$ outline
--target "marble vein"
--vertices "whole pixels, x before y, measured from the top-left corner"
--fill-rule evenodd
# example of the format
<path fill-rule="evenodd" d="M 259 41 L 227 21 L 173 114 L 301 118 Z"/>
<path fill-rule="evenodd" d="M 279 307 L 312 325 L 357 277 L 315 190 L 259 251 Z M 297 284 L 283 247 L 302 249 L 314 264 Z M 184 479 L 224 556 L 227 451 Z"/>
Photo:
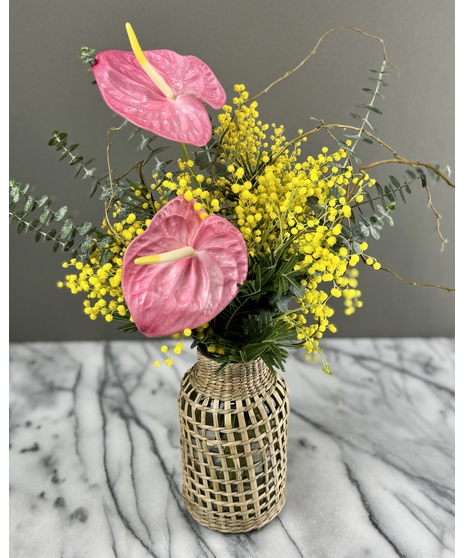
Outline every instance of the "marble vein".
<path fill-rule="evenodd" d="M 279 517 L 259 531 L 238 535 L 224 535 L 199 526 L 186 511 L 182 496 L 177 395 L 182 376 L 195 361 L 195 352 L 185 351 L 171 368 L 153 368 L 153 361 L 162 359 L 159 341 L 131 341 L 10 344 L 10 558 L 398 558 L 454 558 L 455 516 L 454 458 L 455 422 L 454 339 L 444 338 L 414 339 L 331 339 L 322 345 L 336 377 L 326 376 L 318 366 L 293 353 L 283 374 L 289 387 L 291 411 L 289 427 L 287 502 Z"/>

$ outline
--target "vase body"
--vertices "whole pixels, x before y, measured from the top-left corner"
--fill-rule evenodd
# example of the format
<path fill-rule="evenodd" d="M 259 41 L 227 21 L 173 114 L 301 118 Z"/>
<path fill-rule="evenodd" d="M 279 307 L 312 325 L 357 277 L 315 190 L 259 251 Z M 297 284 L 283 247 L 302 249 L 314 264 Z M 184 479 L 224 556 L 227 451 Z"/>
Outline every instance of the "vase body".
<path fill-rule="evenodd" d="M 197 363 L 184 374 L 178 398 L 183 484 L 183 498 L 189 512 L 198 523 L 217 531 L 228 533 L 239 533 L 261 528 L 278 515 L 285 503 L 287 443 L 287 434 L 289 407 L 287 387 L 282 377 L 270 371 L 260 358 L 248 363 L 231 363 L 218 372 L 219 364 L 199 353 Z"/>

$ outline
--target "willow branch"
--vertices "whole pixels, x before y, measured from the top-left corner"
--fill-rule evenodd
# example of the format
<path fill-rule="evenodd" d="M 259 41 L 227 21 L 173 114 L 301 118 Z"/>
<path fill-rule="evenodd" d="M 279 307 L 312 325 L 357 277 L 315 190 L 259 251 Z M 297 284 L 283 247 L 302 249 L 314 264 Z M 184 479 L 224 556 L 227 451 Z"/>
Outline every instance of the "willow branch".
<path fill-rule="evenodd" d="M 364 30 L 350 26 L 338 26 L 327 31 L 319 38 L 313 49 L 298 65 L 291 70 L 287 71 L 284 75 L 277 79 L 256 95 L 249 99 L 249 101 L 253 101 L 262 95 L 268 92 L 272 87 L 285 79 L 294 73 L 304 65 L 316 52 L 323 40 L 329 35 L 334 32 L 344 29 L 352 30 L 365 36 L 374 39 L 380 43 L 383 49 L 383 58 L 386 63 L 397 69 L 395 65 L 388 60 L 385 44 L 381 38 L 366 32 Z"/>
<path fill-rule="evenodd" d="M 359 167 L 359 171 L 363 172 L 368 169 L 385 164 L 389 164 L 393 163 L 407 165 L 414 167 L 419 166 L 427 168 L 433 172 L 451 187 L 455 188 L 455 185 L 440 171 L 433 165 L 424 162 L 418 161 L 411 161 L 403 158 L 403 157 L 398 156 L 393 159 L 389 159 L 378 161 L 365 165 Z"/>
<path fill-rule="evenodd" d="M 110 128 L 108 132 L 108 143 L 106 152 L 108 172 L 109 182 L 112 193 L 111 197 L 106 201 L 104 207 L 105 221 L 111 233 L 119 240 L 124 244 L 127 244 L 123 237 L 118 234 L 111 224 L 108 214 L 108 211 L 112 204 L 115 195 L 112 176 L 112 171 L 110 161 L 110 152 L 112 143 L 111 139 L 111 135 L 113 131 L 117 131 L 121 130 L 122 126 L 116 128 Z"/>
<path fill-rule="evenodd" d="M 396 158 L 379 161 L 359 167 L 359 171 L 365 176 L 365 170 L 384 164 L 389 164 L 394 163 L 408 165 L 414 168 L 419 166 L 427 168 L 436 174 L 450 186 L 455 188 L 454 184 L 449 181 L 448 178 L 435 167 L 433 165 L 419 161 L 411 161 L 398 157 Z M 427 185 L 423 182 L 423 187 L 426 192 L 429 206 L 435 216 L 436 222 L 436 226 L 435 228 L 438 235 L 441 240 L 441 251 L 443 251 L 446 240 L 443 236 L 440 229 L 440 222 L 441 216 L 433 204 L 430 191 Z"/>
<path fill-rule="evenodd" d="M 403 282 L 404 283 L 420 287 L 432 287 L 447 291 L 448 292 L 455 292 L 455 288 L 440 285 L 425 283 L 418 283 L 413 281 L 407 280 L 401 277 L 393 271 L 389 269 L 384 267 L 380 267 L 379 269 L 387 272 L 391 274 L 399 280 Z"/>

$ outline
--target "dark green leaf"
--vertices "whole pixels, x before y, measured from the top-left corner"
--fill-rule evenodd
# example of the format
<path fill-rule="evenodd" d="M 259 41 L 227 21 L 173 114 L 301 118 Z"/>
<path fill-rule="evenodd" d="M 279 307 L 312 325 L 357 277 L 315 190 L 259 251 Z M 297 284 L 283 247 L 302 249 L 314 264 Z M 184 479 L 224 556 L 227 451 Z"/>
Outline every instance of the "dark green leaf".
<path fill-rule="evenodd" d="M 30 228 L 33 230 L 35 230 L 41 227 L 42 226 L 38 218 L 34 218 L 31 222 L 30 224 Z"/>
<path fill-rule="evenodd" d="M 356 163 L 360 165 L 362 162 L 360 158 L 343 142 L 341 141 L 337 141 L 338 145 L 348 153 L 348 155 L 354 159 Z"/>
<path fill-rule="evenodd" d="M 405 205 L 406 203 L 406 199 L 402 188 L 400 188 L 396 191 L 400 194 L 402 200 L 404 203 Z"/>
<path fill-rule="evenodd" d="M 266 348 L 266 346 L 263 342 L 262 344 L 257 344 L 245 347 L 244 349 L 240 350 L 240 355 L 243 362 L 249 362 L 257 358 L 262 355 Z"/>
<path fill-rule="evenodd" d="M 377 182 L 375 184 L 376 189 L 378 193 L 378 196 L 382 199 L 384 195 L 384 191 L 381 185 Z"/>
<path fill-rule="evenodd" d="M 112 235 L 105 235 L 97 241 L 96 244 L 95 244 L 97 248 L 103 248 L 110 244 L 113 238 Z"/>
<path fill-rule="evenodd" d="M 109 249 L 105 249 L 104 251 L 103 249 L 100 259 L 100 266 L 102 266 L 109 262 L 111 259 L 113 255 L 113 254 Z"/>
<path fill-rule="evenodd" d="M 398 189 L 400 188 L 400 184 L 398 180 L 395 176 L 391 175 L 389 175 L 389 178 L 391 182 L 396 189 Z"/>
<path fill-rule="evenodd" d="M 383 114 L 378 108 L 370 104 L 364 104 L 360 105 L 361 108 L 365 108 L 378 114 Z"/>
<path fill-rule="evenodd" d="M 356 119 L 363 122 L 366 125 L 372 130 L 374 130 L 373 126 L 370 124 L 368 120 L 355 113 L 350 113 L 351 116 Z"/>
<path fill-rule="evenodd" d="M 83 161 L 83 157 L 81 156 L 73 156 L 69 164 L 72 166 L 76 165 L 77 164 L 82 162 Z"/>
<path fill-rule="evenodd" d="M 353 236 L 353 240 L 354 244 L 357 243 L 363 243 L 366 239 L 367 235 L 366 234 L 367 227 L 362 223 L 360 224 L 354 225 L 351 230 L 352 230 Z"/>
<path fill-rule="evenodd" d="M 373 82 L 378 83 L 383 86 L 387 86 L 388 84 L 381 79 L 370 77 L 367 79 Z"/>
<path fill-rule="evenodd" d="M 361 89 L 365 92 L 368 92 L 379 96 L 383 99 L 385 98 L 380 92 L 370 88 L 363 88 Z"/>
<path fill-rule="evenodd" d="M 46 233 L 45 234 L 44 239 L 48 241 L 55 239 L 55 238 L 57 234 L 57 230 L 54 228 L 51 229 L 51 230 Z"/>
<path fill-rule="evenodd" d="M 372 215 L 369 220 L 370 220 L 371 225 L 377 229 L 380 230 L 383 228 L 383 221 L 375 214 L 376 215 Z"/>
<path fill-rule="evenodd" d="M 73 247 L 74 243 L 74 239 L 72 238 L 70 239 L 69 239 L 63 247 L 63 251 L 68 251 Z"/>
<path fill-rule="evenodd" d="M 394 202 L 396 198 L 394 188 L 389 184 L 384 186 L 384 194 L 387 199 L 391 202 Z"/>

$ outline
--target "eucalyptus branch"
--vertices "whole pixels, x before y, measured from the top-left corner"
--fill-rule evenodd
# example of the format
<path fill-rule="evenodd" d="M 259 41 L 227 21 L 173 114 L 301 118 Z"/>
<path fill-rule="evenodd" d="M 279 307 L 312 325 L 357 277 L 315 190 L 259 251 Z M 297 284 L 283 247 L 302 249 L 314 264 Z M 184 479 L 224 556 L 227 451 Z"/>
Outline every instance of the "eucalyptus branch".
<path fill-rule="evenodd" d="M 362 124 L 357 135 L 361 136 L 365 129 L 366 124 L 368 124 L 368 119 L 373 108 L 374 103 L 376 98 L 379 94 L 379 89 L 382 82 L 383 84 L 382 77 L 383 73 L 384 75 L 384 70 L 386 66 L 386 59 L 384 59 L 382 63 L 380 71 L 379 71 L 376 85 L 371 101 L 368 105 L 367 113 L 364 119 L 362 119 Z M 354 143 L 354 144 L 351 148 L 352 151 L 355 151 L 355 149 L 359 140 L 357 138 Z"/>
<path fill-rule="evenodd" d="M 70 147 L 67 146 L 68 134 L 54 130 L 52 139 L 49 141 L 49 145 L 55 147 L 56 151 L 61 151 L 63 154 L 60 160 L 68 157 L 71 159 L 69 164 L 72 166 L 77 165 L 79 170 L 77 171 L 76 176 L 83 170 L 84 174 L 83 178 L 84 180 L 90 177 L 93 179 L 96 168 L 88 169 L 83 161 L 83 157 L 79 155 L 75 155 L 73 152 L 79 145 L 75 144 Z M 88 161 L 88 163 L 92 161 Z"/>
<path fill-rule="evenodd" d="M 28 221 L 11 211 L 9 211 L 9 216 L 14 219 L 19 223 L 23 224 L 26 231 L 28 232 L 32 231 L 36 233 L 36 235 L 40 235 L 43 237 L 43 241 L 47 241 L 54 240 L 57 245 L 61 246 L 63 251 L 68 243 L 68 241 L 65 242 L 59 239 L 49 231 L 44 231 L 40 228 L 44 225 L 39 222 L 39 226 L 35 226 L 34 221 Z"/>

